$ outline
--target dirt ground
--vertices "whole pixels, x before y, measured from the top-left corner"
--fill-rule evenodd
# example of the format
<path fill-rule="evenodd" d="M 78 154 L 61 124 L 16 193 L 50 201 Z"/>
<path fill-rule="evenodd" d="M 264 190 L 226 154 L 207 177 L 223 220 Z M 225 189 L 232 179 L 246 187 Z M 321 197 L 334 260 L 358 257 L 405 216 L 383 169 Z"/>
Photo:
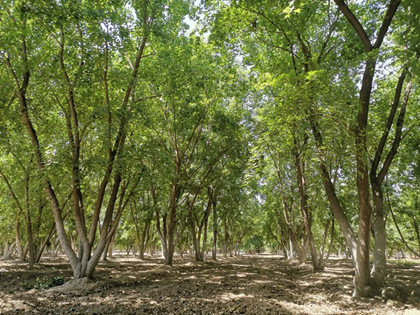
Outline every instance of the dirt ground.
<path fill-rule="evenodd" d="M 88 282 L 84 280 L 71 281 L 71 271 L 68 264 L 62 259 L 45 259 L 30 272 L 27 265 L 16 261 L 0 261 L 0 314 L 218 314 L 416 314 L 420 314 L 420 261 L 407 263 L 391 262 L 384 296 L 355 301 L 351 299 L 353 273 L 350 261 L 335 259 L 329 261 L 324 272 L 312 273 L 310 265 L 293 264 L 277 256 L 245 256 L 197 263 L 190 259 L 176 259 L 173 267 L 163 266 L 161 258 L 151 257 L 143 261 L 133 258 L 120 256 L 107 262 L 101 262 L 95 273 L 95 278 Z M 47 289 L 29 289 L 28 284 L 44 282 L 54 277 L 68 281 L 63 285 Z"/>

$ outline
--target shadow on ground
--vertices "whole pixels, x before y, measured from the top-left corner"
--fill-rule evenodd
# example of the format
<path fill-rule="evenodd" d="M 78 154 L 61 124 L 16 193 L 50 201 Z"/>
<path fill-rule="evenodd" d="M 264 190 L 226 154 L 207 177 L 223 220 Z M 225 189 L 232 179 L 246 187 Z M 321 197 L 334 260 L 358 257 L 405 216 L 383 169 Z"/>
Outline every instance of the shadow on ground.
<path fill-rule="evenodd" d="M 353 271 L 349 260 L 330 260 L 324 272 L 313 273 L 310 266 L 293 263 L 271 256 L 248 256 L 197 263 L 187 259 L 176 259 L 174 267 L 163 266 L 161 259 L 152 257 L 143 261 L 122 256 L 100 264 L 92 281 L 79 280 L 71 282 L 71 270 L 64 260 L 48 259 L 31 271 L 26 264 L 0 260 L 0 313 L 7 314 L 204 314 L 420 314 L 420 276 L 420 263 L 407 265 L 395 263 L 390 263 L 390 275 L 387 279 L 386 286 L 394 289 L 395 293 L 391 300 L 379 297 L 357 301 L 351 299 Z M 26 290 L 22 284 L 50 277 L 61 277 L 68 281 L 62 286 L 41 290 Z"/>

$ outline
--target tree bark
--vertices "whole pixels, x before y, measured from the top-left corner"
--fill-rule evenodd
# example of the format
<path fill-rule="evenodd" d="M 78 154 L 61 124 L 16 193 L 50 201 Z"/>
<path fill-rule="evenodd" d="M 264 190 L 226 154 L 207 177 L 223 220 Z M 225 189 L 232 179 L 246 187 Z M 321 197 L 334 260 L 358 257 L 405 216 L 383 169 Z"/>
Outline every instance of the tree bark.
<path fill-rule="evenodd" d="M 312 260 L 312 264 L 314 271 L 322 271 L 324 268 L 320 260 L 316 249 L 312 232 L 312 218 L 308 204 L 308 198 L 306 186 L 306 180 L 304 176 L 304 167 L 305 165 L 301 158 L 301 153 L 299 150 L 298 143 L 295 137 L 295 145 L 294 154 L 295 166 L 298 188 L 299 195 L 302 215 L 308 243 L 311 255 Z"/>
<path fill-rule="evenodd" d="M 355 132 L 356 170 L 357 172 L 356 177 L 359 205 L 359 226 L 357 242 L 357 253 L 355 269 L 356 272 L 354 281 L 355 289 L 353 293 L 353 297 L 365 297 L 371 295 L 371 282 L 369 268 L 370 234 L 372 207 L 370 203 L 369 188 L 369 178 L 367 145 L 367 132 L 369 108 L 373 81 L 377 59 L 377 53 L 373 50 L 379 50 L 393 18 L 400 4 L 400 0 L 390 0 L 385 16 L 376 37 L 375 43 L 372 45 L 369 37 L 357 18 L 343 0 L 334 0 L 339 9 L 353 28 L 358 36 L 366 54 L 365 67 L 359 97 L 359 108 L 357 118 L 357 124 Z"/>
<path fill-rule="evenodd" d="M 332 219 L 331 234 L 330 242 L 326 258 L 324 259 L 327 260 L 328 260 L 332 251 L 333 246 L 334 242 L 334 236 L 335 226 L 335 222 L 334 218 Z"/>
<path fill-rule="evenodd" d="M 198 218 L 195 214 L 193 215 L 192 211 L 193 203 L 189 204 L 189 208 L 190 224 L 191 229 L 196 260 L 201 262 L 204 261 L 204 258 L 206 250 L 207 237 L 208 219 L 210 215 L 214 201 L 215 194 L 215 190 L 209 186 L 207 190 L 208 202 L 205 211 L 199 223 Z M 194 219 L 197 220 L 197 229 L 195 222 L 194 224 Z M 196 191 L 195 197 L 198 193 L 198 189 Z"/>
<path fill-rule="evenodd" d="M 175 221 L 177 206 L 177 202 L 179 193 L 179 189 L 177 179 L 175 179 L 172 189 L 172 192 L 170 201 L 169 216 L 169 220 L 167 230 L 167 235 L 166 242 L 167 240 L 166 248 L 165 265 L 173 266 L 173 257 L 175 250 Z M 176 174 L 180 174 L 178 170 L 179 166 L 177 166 Z"/>
<path fill-rule="evenodd" d="M 25 261 L 25 255 L 24 250 L 22 246 L 20 234 L 20 224 L 18 216 L 15 221 L 15 240 L 16 248 L 18 252 L 20 262 L 21 261 Z"/>
<path fill-rule="evenodd" d="M 316 114 L 312 109 L 309 114 L 309 118 L 311 125 L 312 132 L 315 142 L 318 153 L 319 169 L 320 167 L 322 181 L 327 197 L 329 201 L 330 207 L 336 219 L 345 238 L 347 245 L 351 250 L 354 263 L 356 266 L 356 254 L 357 242 L 353 230 L 336 194 L 335 188 L 330 176 L 327 165 L 325 159 L 325 155 L 323 147 L 323 139 L 321 134 L 318 128 L 318 124 Z"/>
<path fill-rule="evenodd" d="M 34 237 L 33 233 L 31 215 L 30 211 L 29 196 L 29 171 L 27 171 L 27 173 L 25 177 L 25 210 L 26 227 L 27 237 L 29 256 L 29 263 L 30 269 L 32 269 L 35 261 L 35 254 Z"/>
<path fill-rule="evenodd" d="M 140 245 L 139 254 L 139 258 L 143 260 L 145 258 L 144 253 L 145 255 L 145 250 L 147 245 L 149 232 L 151 224 L 151 221 L 147 221 L 146 223 L 145 221 L 145 226 L 142 232 Z"/>
<path fill-rule="evenodd" d="M 402 137 L 402 131 L 406 109 L 412 86 L 412 81 L 407 83 L 402 101 L 400 102 L 404 81 L 408 72 L 408 68 L 404 67 L 397 84 L 393 103 L 391 107 L 387 122 L 380 141 L 376 150 L 374 159 L 371 166 L 370 175 L 370 181 L 372 189 L 374 205 L 373 214 L 373 222 L 372 226 L 374 233 L 374 239 L 373 266 L 371 272 L 372 280 L 372 284 L 375 291 L 379 291 L 384 282 L 386 274 L 386 237 L 384 213 L 384 201 L 382 189 L 382 184 L 391 164 L 393 159 L 397 153 Z M 382 168 L 378 171 L 379 165 L 396 113 L 398 106 L 401 102 L 400 111 L 397 119 L 395 136 L 391 147 L 383 162 Z"/>
<path fill-rule="evenodd" d="M 213 203 L 213 233 L 212 252 L 212 258 L 213 260 L 217 260 L 217 242 L 218 228 L 217 217 L 216 200 L 214 200 Z M 420 238 L 419 240 L 419 246 L 420 244 Z"/>
<path fill-rule="evenodd" d="M 227 218 L 225 218 L 224 221 L 224 235 L 223 250 L 223 254 L 225 258 L 227 258 L 229 242 L 229 233 L 227 223 Z"/>
<path fill-rule="evenodd" d="M 324 260 L 325 246 L 331 220 L 329 219 L 328 219 L 324 229 L 324 233 L 323 234 L 321 247 L 319 256 L 320 262 L 320 263 L 323 267 L 324 263 Z"/>
<path fill-rule="evenodd" d="M 413 217 L 413 223 L 416 234 L 418 245 L 419 253 L 420 251 L 420 235 L 419 226 L 417 222 L 417 217 L 415 214 Z M 416 215 L 418 212 L 418 196 L 416 196 L 415 203 L 415 208 L 414 208 Z"/>

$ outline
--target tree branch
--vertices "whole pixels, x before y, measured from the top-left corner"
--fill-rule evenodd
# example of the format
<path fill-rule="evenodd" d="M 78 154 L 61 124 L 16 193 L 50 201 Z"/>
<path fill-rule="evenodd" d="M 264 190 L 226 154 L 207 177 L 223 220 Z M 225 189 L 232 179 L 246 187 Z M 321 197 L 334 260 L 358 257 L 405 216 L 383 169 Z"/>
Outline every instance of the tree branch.
<path fill-rule="evenodd" d="M 354 29 L 359 37 L 364 47 L 366 52 L 370 52 L 373 48 L 368 35 L 363 27 L 360 23 L 356 16 L 353 13 L 347 5 L 344 0 L 334 0 L 340 10 Z"/>
<path fill-rule="evenodd" d="M 371 173 L 376 174 L 379 164 L 390 130 L 400 101 L 400 97 L 402 92 L 402 88 L 409 68 L 405 67 L 400 75 L 395 91 L 394 98 L 385 128 L 382 135 L 381 139 L 375 152 L 375 156 L 371 168 Z"/>
<path fill-rule="evenodd" d="M 387 32 L 393 18 L 396 12 L 401 1 L 402 0 L 391 0 L 389 4 L 383 21 L 381 27 L 379 31 L 374 45 L 373 48 L 376 49 L 380 47 Z"/>

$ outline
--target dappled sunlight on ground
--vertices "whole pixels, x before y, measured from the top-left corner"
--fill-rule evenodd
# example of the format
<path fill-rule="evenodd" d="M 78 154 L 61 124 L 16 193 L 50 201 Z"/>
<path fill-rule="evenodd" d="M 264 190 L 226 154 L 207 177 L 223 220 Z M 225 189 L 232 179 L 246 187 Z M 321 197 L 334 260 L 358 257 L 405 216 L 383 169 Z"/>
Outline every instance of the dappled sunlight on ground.
<path fill-rule="evenodd" d="M 220 259 L 216 261 L 194 262 L 192 258 L 176 259 L 173 267 L 164 266 L 162 258 L 150 257 L 144 260 L 121 256 L 100 263 L 92 281 L 71 281 L 62 286 L 46 290 L 35 290 L 25 291 L 21 282 L 34 281 L 38 277 L 47 276 L 51 277 L 60 276 L 70 280 L 72 274 L 67 263 L 63 260 L 46 259 L 32 271 L 24 264 L 13 261 L 0 261 L 0 313 L 11 314 L 32 313 L 36 310 L 40 313 L 69 314 L 202 314 L 411 314 L 420 308 L 420 286 L 420 263 L 407 266 L 402 264 L 390 263 L 391 272 L 386 285 L 400 287 L 406 290 L 406 296 L 399 295 L 393 300 L 386 301 L 379 297 L 357 301 L 351 300 L 353 271 L 349 260 L 330 260 L 324 272 L 313 273 L 311 266 L 288 262 L 275 256 L 265 256 L 261 255 Z"/>

